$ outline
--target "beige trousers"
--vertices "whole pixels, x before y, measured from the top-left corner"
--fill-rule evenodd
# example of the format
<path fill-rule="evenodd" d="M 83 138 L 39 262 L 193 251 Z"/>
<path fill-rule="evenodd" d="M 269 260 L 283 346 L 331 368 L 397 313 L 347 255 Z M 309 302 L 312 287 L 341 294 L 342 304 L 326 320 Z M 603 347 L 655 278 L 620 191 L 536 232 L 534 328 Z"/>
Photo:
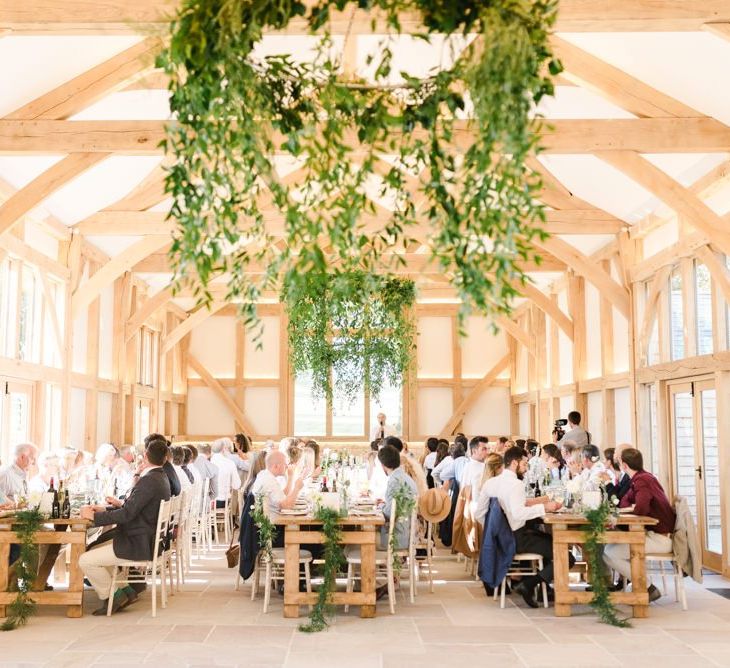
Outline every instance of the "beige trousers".
<path fill-rule="evenodd" d="M 630 552 L 630 546 L 627 544 L 605 544 L 603 559 L 607 566 L 621 574 L 625 579 L 631 579 Z M 661 554 L 672 553 L 672 541 L 670 537 L 650 531 L 646 531 L 646 553 Z"/>
<path fill-rule="evenodd" d="M 112 578 L 112 567 L 119 565 L 132 565 L 138 562 L 121 559 L 114 554 L 112 541 L 108 541 L 82 554 L 79 560 L 80 567 L 102 601 L 108 599 Z"/>

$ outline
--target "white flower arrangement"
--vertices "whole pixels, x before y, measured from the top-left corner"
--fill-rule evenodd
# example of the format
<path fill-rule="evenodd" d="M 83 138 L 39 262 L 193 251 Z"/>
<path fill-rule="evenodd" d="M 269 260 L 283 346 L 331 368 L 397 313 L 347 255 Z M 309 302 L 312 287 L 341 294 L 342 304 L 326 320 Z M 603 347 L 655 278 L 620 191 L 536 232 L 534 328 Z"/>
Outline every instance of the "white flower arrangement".
<path fill-rule="evenodd" d="M 579 494 L 582 490 L 583 485 L 583 481 L 580 477 L 576 477 L 566 482 L 566 491 L 572 495 Z"/>

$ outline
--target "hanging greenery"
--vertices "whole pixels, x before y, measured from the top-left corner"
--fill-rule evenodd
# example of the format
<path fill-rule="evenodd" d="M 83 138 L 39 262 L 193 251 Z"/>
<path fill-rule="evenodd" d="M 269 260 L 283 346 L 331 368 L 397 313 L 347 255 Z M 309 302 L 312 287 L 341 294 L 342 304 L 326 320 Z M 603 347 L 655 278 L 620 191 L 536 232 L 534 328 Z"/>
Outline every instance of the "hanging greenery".
<path fill-rule="evenodd" d="M 386 383 L 400 382 L 412 360 L 415 341 L 415 328 L 410 310 L 415 301 L 415 284 L 410 280 L 392 276 L 385 276 L 358 272 L 334 274 L 312 272 L 294 277 L 285 286 L 282 298 L 287 306 L 289 356 L 294 373 L 311 372 L 314 395 L 332 400 L 333 383 L 337 386 L 339 396 L 350 402 L 354 401 L 365 385 L 373 397 L 377 398 Z"/>
<path fill-rule="evenodd" d="M 605 569 L 602 552 L 602 540 L 607 526 L 612 519 L 615 507 L 606 500 L 596 509 L 586 511 L 585 516 L 589 523 L 584 529 L 585 538 L 583 547 L 591 577 L 591 584 L 593 588 L 593 597 L 590 604 L 597 613 L 602 622 L 614 626 L 624 628 L 632 626 L 629 621 L 618 617 L 618 612 L 612 602 L 608 590 Z"/>
<path fill-rule="evenodd" d="M 324 535 L 323 552 L 324 563 L 323 568 L 323 581 L 318 591 L 318 598 L 309 615 L 309 622 L 298 627 L 301 632 L 311 633 L 325 630 L 329 625 L 328 620 L 334 613 L 334 608 L 331 602 L 331 597 L 336 588 L 336 576 L 346 562 L 345 556 L 341 543 L 341 528 L 338 511 L 319 505 L 315 511 L 314 517 L 322 523 L 321 531 Z"/>
<path fill-rule="evenodd" d="M 20 542 L 20 555 L 13 565 L 17 582 L 18 592 L 16 598 L 8 607 L 6 620 L 0 626 L 1 631 L 10 631 L 27 624 L 30 618 L 36 612 L 36 604 L 29 596 L 36 574 L 38 555 L 38 546 L 34 541 L 34 536 L 42 527 L 44 519 L 38 508 L 18 511 L 13 520 L 13 527 Z"/>
<path fill-rule="evenodd" d="M 396 576 L 400 574 L 402 567 L 402 557 L 396 553 L 401 549 L 398 541 L 397 526 L 399 523 L 404 524 L 411 520 L 411 516 L 416 504 L 416 496 L 406 483 L 402 483 L 392 496 L 396 502 L 396 509 L 395 516 L 389 520 L 397 525 L 389 536 L 389 545 L 392 556 L 392 570 Z"/>
<path fill-rule="evenodd" d="M 257 327 L 256 303 L 264 290 L 283 290 L 288 307 L 323 299 L 323 291 L 348 299 L 329 322 L 310 305 L 305 319 L 319 326 L 293 353 L 298 364 L 311 363 L 326 394 L 329 386 L 322 376 L 328 355 L 342 358 L 336 340 L 327 341 L 336 322 L 368 321 L 365 299 L 353 292 L 366 283 L 368 298 L 377 292 L 375 274 L 420 273 L 428 262 L 448 276 L 463 302 L 462 314 L 475 310 L 487 315 L 509 313 L 516 286 L 525 279 L 522 263 L 536 258 L 530 240 L 543 237 L 544 210 L 536 198 L 541 184 L 526 163 L 538 150 L 539 122 L 531 114 L 542 98 L 554 92 L 550 76 L 561 69 L 550 50 L 549 33 L 556 17 L 556 0 L 356 0 L 184 0 L 171 26 L 171 39 L 158 61 L 170 78 L 170 103 L 176 122 L 169 125 L 164 149 L 171 161 L 165 187 L 172 198 L 171 217 L 178 223 L 171 251 L 176 285 L 190 284 L 202 304 L 212 301 L 211 284 L 218 278 L 226 288 L 226 299 L 239 302 L 245 325 Z M 285 30 L 295 20 L 317 38 L 306 60 L 260 48 L 264 32 Z M 400 34 L 409 33 L 407 45 L 428 42 L 441 61 L 429 71 L 404 71 L 393 50 Z M 370 15 L 377 43 L 358 40 L 359 68 L 344 63 L 354 21 Z M 372 338 L 356 326 L 358 343 L 341 350 L 396 341 L 400 350 L 389 358 L 374 350 L 371 357 L 392 364 L 405 357 L 405 334 Z M 332 15 L 349 26 L 343 39 L 331 37 Z M 377 388 L 375 363 L 369 364 L 370 382 Z M 407 255 L 422 244 L 429 249 L 425 255 Z M 399 22 L 403 14 L 410 16 L 407 30 Z M 294 317 L 299 334 L 305 318 Z"/>
<path fill-rule="evenodd" d="M 267 514 L 264 507 L 264 494 L 260 493 L 255 496 L 254 506 L 252 512 L 252 517 L 258 529 L 258 542 L 260 550 L 264 552 L 264 558 L 268 561 L 272 561 L 272 549 L 273 541 L 276 529 Z"/>

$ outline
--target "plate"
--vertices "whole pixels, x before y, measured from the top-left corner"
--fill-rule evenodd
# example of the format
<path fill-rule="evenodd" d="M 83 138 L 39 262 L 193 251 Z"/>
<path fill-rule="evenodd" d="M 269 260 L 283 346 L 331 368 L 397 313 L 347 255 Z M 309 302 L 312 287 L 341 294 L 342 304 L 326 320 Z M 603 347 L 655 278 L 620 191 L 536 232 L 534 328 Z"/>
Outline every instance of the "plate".
<path fill-rule="evenodd" d="M 279 514 L 284 515 L 303 516 L 307 515 L 307 509 L 281 509 Z"/>
<path fill-rule="evenodd" d="M 351 514 L 357 516 L 366 516 L 364 517 L 373 516 L 379 516 L 381 511 L 375 510 L 370 510 L 366 511 L 355 508 L 351 510 Z"/>

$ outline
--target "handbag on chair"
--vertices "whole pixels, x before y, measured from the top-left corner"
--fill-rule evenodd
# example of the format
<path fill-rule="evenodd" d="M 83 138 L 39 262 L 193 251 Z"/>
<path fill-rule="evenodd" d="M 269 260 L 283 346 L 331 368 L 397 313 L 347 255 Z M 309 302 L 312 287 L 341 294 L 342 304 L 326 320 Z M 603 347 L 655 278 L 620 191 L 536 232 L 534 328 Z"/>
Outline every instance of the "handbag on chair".
<path fill-rule="evenodd" d="M 234 530 L 231 537 L 231 541 L 228 548 L 226 549 L 225 554 L 228 568 L 233 568 L 237 566 L 239 562 L 240 550 L 240 545 L 238 542 L 234 545 L 235 534 L 235 530 Z"/>

